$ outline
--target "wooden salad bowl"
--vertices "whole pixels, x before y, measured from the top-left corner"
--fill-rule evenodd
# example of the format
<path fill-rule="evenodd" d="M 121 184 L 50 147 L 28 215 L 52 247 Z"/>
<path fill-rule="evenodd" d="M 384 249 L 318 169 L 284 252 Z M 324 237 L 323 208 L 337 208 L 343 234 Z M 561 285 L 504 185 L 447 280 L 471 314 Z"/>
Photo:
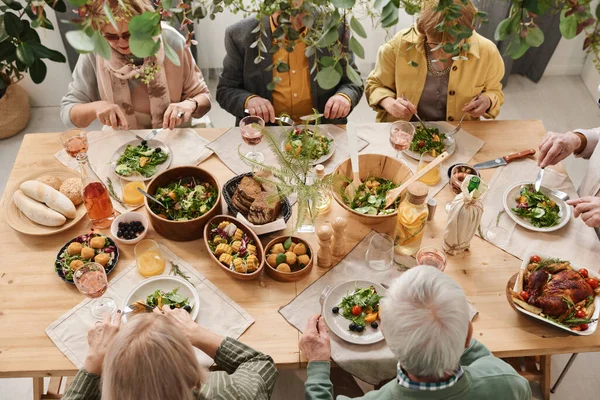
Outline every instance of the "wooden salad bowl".
<path fill-rule="evenodd" d="M 229 275 L 236 279 L 243 280 L 251 280 L 257 278 L 261 273 L 264 268 L 265 261 L 264 250 L 261 242 L 256 234 L 247 226 L 235 218 L 227 215 L 217 215 L 212 218 L 205 224 L 203 233 L 204 243 L 212 261 L 221 268 Z M 234 224 L 245 233 L 249 236 L 252 242 L 256 247 L 256 256 L 259 261 L 259 266 L 257 270 L 251 273 L 240 273 L 230 269 L 220 262 L 210 249 L 209 242 L 211 239 L 210 234 L 211 226 L 216 226 L 225 221 L 226 221 Z"/>
<path fill-rule="evenodd" d="M 266 259 L 271 248 L 276 244 L 285 242 L 290 237 L 294 243 L 303 243 L 306 247 L 307 251 L 307 255 L 309 255 L 309 262 L 303 269 L 293 272 L 283 272 L 278 270 L 265 261 L 266 266 L 265 268 L 267 275 L 278 281 L 285 282 L 293 282 L 299 280 L 310 273 L 316 256 L 310 244 L 305 240 L 299 237 L 286 235 L 275 238 L 266 245 L 264 254 Z"/>
<path fill-rule="evenodd" d="M 208 212 L 201 216 L 192 220 L 184 221 L 171 221 L 158 216 L 150 208 L 149 199 L 144 196 L 144 202 L 148 217 L 155 231 L 162 236 L 167 239 L 175 241 L 189 241 L 201 238 L 203 234 L 203 229 L 206 224 L 217 212 L 221 210 L 221 189 L 218 181 L 212 174 L 205 170 L 194 166 L 182 166 L 169 169 L 157 175 L 149 184 L 146 191 L 151 195 L 154 195 L 158 187 L 165 186 L 170 183 L 186 177 L 193 177 L 197 178 L 203 182 L 207 182 L 217 189 L 217 199 L 214 205 Z"/>
<path fill-rule="evenodd" d="M 362 182 L 364 182 L 370 177 L 384 178 L 400 185 L 414 175 L 407 165 L 398 159 L 378 154 L 359 154 L 359 175 Z M 344 193 L 346 187 L 352 179 L 352 170 L 350 158 L 348 158 L 337 166 L 333 172 L 334 176 L 334 182 L 333 197 L 338 204 L 348 212 L 352 214 L 352 218 L 366 225 L 373 225 L 381 223 L 386 223 L 396 219 L 397 215 L 397 211 L 387 215 L 367 215 L 359 213 L 350 208 L 344 200 Z"/>

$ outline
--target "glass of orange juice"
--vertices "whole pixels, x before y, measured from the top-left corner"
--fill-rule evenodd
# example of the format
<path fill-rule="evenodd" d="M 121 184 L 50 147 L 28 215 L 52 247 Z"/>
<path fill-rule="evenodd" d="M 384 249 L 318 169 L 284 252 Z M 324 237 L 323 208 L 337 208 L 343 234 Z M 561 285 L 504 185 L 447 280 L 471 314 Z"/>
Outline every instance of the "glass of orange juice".
<path fill-rule="evenodd" d="M 145 191 L 146 187 L 142 180 L 136 180 L 127 183 L 123 186 L 122 193 L 123 199 L 125 203 L 131 206 L 138 206 L 144 203 L 144 195 L 137 189 L 140 188 Z"/>
<path fill-rule="evenodd" d="M 441 178 L 440 173 L 441 168 L 441 164 L 438 165 L 422 176 L 419 180 L 429 186 L 433 186 L 440 182 Z M 424 169 L 429 163 L 433 161 L 436 157 L 433 156 L 432 152 L 425 152 L 421 155 L 418 166 L 417 171 Z"/>
<path fill-rule="evenodd" d="M 154 240 L 146 239 L 139 242 L 135 247 L 134 252 L 139 273 L 146 278 L 162 274 L 166 266 L 166 262 L 157 243 Z"/>

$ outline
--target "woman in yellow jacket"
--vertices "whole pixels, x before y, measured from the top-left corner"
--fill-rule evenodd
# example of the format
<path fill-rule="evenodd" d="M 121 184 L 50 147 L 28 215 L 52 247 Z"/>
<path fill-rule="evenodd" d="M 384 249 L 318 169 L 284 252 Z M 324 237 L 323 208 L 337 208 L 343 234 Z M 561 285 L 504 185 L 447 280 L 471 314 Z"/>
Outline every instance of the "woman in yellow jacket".
<path fill-rule="evenodd" d="M 441 48 L 444 43 L 453 43 L 454 39 L 434 29 L 443 19 L 443 15 L 435 11 L 435 4 L 426 2 L 415 27 L 401 31 L 379 49 L 375 69 L 368 75 L 365 91 L 369 105 L 377 111 L 377 122 L 388 122 L 398 120 L 412 120 L 416 112 L 424 120 L 459 120 L 466 112 L 465 119 L 496 118 L 504 101 L 501 80 L 504 75 L 504 65 L 501 55 L 495 45 L 475 32 L 465 42 L 469 45 L 468 50 L 460 54 L 468 59 L 452 61 L 452 55 L 446 54 Z M 470 0 L 466 6 L 459 0 L 453 2 L 460 6 L 462 16 L 456 20 L 460 25 L 473 27 L 476 9 Z"/>

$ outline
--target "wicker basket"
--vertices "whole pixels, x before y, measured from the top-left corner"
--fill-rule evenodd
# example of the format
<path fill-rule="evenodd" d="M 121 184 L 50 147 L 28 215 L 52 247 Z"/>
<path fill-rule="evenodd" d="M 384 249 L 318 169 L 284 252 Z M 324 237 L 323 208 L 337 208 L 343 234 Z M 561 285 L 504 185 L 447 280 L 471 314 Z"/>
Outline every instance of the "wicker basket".
<path fill-rule="evenodd" d="M 0 139 L 8 138 L 18 133 L 26 127 L 30 118 L 30 108 L 28 96 L 25 90 L 17 84 L 12 84 L 8 86 L 4 96 L 0 100 Z"/>

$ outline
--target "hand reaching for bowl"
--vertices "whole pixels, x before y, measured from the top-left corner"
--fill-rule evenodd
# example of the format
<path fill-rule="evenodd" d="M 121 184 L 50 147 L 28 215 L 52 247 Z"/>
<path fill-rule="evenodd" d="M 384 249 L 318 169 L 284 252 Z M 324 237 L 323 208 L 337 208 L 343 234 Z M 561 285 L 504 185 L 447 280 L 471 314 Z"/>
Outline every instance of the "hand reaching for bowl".
<path fill-rule="evenodd" d="M 330 361 L 331 352 L 330 343 L 330 339 L 328 333 L 328 329 L 324 320 L 320 315 L 316 315 L 309 318 L 306 328 L 300 340 L 299 345 L 301 351 L 302 351 L 309 362 L 314 361 Z"/>
<path fill-rule="evenodd" d="M 88 372 L 97 375 L 101 375 L 102 370 L 102 366 L 106 352 L 120 328 L 121 322 L 121 311 L 119 310 L 112 318 L 109 314 L 105 314 L 103 321 L 97 321 L 95 325 L 92 326 L 88 332 L 88 337 L 89 349 L 83 367 Z"/>
<path fill-rule="evenodd" d="M 581 217 L 582 221 L 588 226 L 594 228 L 600 228 L 600 197 L 588 196 L 584 197 L 567 201 L 567 205 L 568 204 L 574 207 L 574 215 L 577 219 L 577 217 Z"/>

